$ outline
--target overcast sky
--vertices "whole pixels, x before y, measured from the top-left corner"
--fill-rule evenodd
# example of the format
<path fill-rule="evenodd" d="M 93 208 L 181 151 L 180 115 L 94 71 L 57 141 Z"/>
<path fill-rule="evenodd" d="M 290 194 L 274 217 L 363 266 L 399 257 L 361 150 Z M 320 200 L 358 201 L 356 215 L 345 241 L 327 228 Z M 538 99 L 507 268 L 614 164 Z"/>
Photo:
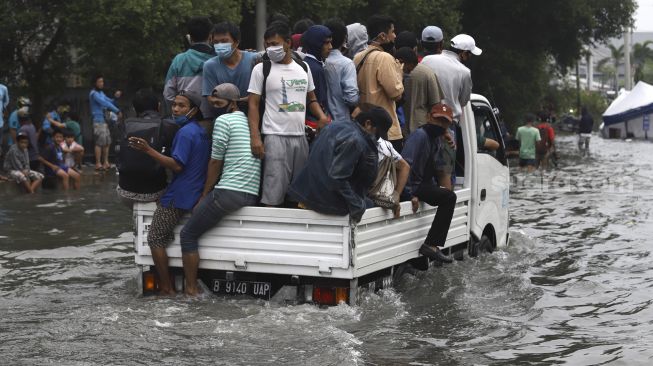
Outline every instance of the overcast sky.
<path fill-rule="evenodd" d="M 635 17 L 635 31 L 642 32 L 646 31 L 650 32 L 653 31 L 653 0 L 637 0 L 638 6 Z"/>

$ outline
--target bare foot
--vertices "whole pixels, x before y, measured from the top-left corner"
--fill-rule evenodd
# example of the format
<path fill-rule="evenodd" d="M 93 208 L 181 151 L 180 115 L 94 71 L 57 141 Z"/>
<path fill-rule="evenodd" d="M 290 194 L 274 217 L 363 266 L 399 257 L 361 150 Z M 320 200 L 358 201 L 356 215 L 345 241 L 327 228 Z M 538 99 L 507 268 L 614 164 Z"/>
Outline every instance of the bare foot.
<path fill-rule="evenodd" d="M 165 297 L 174 297 L 176 296 L 176 292 L 172 289 L 168 290 L 160 290 L 157 294 L 158 296 Z"/>
<path fill-rule="evenodd" d="M 196 297 L 202 294 L 202 290 L 197 286 L 196 285 L 194 286 L 187 286 L 185 290 L 185 295 L 193 297 Z"/>

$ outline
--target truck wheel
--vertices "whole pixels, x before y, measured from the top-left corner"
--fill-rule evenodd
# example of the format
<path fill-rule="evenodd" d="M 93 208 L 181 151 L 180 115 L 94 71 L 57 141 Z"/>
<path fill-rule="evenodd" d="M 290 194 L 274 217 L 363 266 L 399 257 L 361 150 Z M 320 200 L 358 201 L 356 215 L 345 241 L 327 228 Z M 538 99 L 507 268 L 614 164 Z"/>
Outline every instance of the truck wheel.
<path fill-rule="evenodd" d="M 470 241 L 468 251 L 468 255 L 473 258 L 474 258 L 478 257 L 479 251 L 479 241 L 471 240 Z"/>
<path fill-rule="evenodd" d="M 492 241 L 487 235 L 483 235 L 479 241 L 478 244 L 479 248 L 478 249 L 480 253 L 484 252 L 491 253 L 493 252 L 494 248 Z"/>
<path fill-rule="evenodd" d="M 494 249 L 491 239 L 487 235 L 483 234 L 480 240 L 471 242 L 469 248 L 468 252 L 470 257 L 478 257 L 479 254 L 485 252 L 492 253 Z"/>

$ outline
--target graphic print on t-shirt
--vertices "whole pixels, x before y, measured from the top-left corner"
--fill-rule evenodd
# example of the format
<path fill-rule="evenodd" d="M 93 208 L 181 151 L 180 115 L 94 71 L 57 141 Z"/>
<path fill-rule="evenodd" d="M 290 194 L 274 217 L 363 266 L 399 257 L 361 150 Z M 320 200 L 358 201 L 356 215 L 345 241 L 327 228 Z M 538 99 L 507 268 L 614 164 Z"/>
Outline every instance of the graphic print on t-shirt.
<path fill-rule="evenodd" d="M 289 103 L 287 93 L 287 88 L 295 91 L 296 92 L 306 93 L 306 89 L 308 85 L 308 81 L 305 79 L 295 79 L 285 80 L 282 75 L 281 79 L 282 91 L 282 102 L 279 106 L 279 112 L 305 112 L 305 106 L 302 102 L 294 101 Z"/>

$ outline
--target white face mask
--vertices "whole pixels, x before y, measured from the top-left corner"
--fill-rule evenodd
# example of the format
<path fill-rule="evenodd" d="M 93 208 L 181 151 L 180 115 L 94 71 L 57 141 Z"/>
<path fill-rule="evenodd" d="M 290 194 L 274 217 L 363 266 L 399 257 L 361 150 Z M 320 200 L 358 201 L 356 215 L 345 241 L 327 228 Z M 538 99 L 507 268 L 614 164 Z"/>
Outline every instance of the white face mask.
<path fill-rule="evenodd" d="M 281 62 L 285 57 L 286 53 L 282 45 L 278 45 L 280 46 L 273 46 L 266 48 L 266 52 L 271 61 L 277 63 Z"/>

